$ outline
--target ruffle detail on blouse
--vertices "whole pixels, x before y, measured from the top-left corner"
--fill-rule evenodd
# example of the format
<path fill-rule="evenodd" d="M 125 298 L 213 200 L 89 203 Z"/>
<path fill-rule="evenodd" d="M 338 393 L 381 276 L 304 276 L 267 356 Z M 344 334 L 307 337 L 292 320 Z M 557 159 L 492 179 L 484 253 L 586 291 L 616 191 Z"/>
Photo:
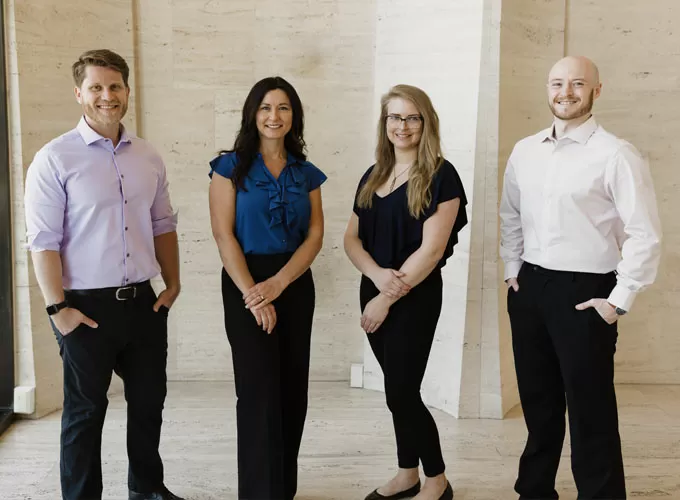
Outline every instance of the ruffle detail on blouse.
<path fill-rule="evenodd" d="M 259 164 L 254 167 L 249 174 L 258 189 L 262 189 L 267 191 L 269 196 L 269 209 L 271 216 L 269 227 L 272 228 L 282 224 L 286 226 L 289 230 L 293 229 L 298 218 L 292 202 L 299 197 L 307 194 L 305 187 L 305 177 L 296 165 L 290 164 L 284 168 L 278 182 L 273 177 L 270 173 L 265 172 L 265 166 Z"/>

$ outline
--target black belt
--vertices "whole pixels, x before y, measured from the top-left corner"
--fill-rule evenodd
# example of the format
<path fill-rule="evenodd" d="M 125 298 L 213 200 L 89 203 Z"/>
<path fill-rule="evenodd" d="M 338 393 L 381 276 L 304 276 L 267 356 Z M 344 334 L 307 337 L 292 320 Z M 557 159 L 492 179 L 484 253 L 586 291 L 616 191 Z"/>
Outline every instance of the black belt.
<path fill-rule="evenodd" d="M 608 273 L 595 273 L 579 271 L 570 271 L 549 269 L 525 261 L 522 267 L 537 273 L 549 276 L 562 277 L 569 277 L 574 278 L 577 276 L 598 277 L 607 276 L 611 274 L 616 274 L 616 271 L 612 271 Z"/>
<path fill-rule="evenodd" d="M 132 300 L 145 294 L 152 290 L 149 279 L 142 282 L 131 285 L 127 285 L 122 287 L 111 287 L 95 289 L 75 289 L 67 290 L 66 293 L 84 296 L 88 296 L 114 299 L 120 301 Z"/>
<path fill-rule="evenodd" d="M 578 272 L 570 271 L 558 270 L 548 269 L 538 265 L 532 264 L 528 262 L 524 262 L 524 266 L 533 271 L 546 275 L 551 275 L 560 276 L 573 275 Z"/>

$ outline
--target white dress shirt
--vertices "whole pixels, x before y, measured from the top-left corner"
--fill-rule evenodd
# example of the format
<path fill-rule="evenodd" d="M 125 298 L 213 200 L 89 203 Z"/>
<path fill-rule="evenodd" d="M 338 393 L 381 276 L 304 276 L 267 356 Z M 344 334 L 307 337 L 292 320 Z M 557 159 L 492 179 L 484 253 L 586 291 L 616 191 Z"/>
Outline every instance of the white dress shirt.
<path fill-rule="evenodd" d="M 617 270 L 617 284 L 608 298 L 609 303 L 629 311 L 637 293 L 654 282 L 660 258 L 661 231 L 652 179 L 646 162 L 631 144 L 607 132 L 591 116 L 585 123 L 558 140 L 554 139 L 553 126 L 518 142 L 510 156 L 504 176 L 503 192 L 500 206 L 501 232 L 500 254 L 505 263 L 505 279 L 516 277 L 524 261 L 549 269 L 603 274 Z"/>

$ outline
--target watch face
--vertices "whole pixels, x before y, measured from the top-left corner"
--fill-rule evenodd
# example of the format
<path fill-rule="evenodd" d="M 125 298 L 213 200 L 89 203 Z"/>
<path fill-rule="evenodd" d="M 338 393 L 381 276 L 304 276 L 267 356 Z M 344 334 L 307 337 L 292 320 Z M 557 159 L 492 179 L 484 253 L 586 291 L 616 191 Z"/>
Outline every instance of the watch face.
<path fill-rule="evenodd" d="M 51 305 L 46 307 L 46 310 L 49 316 L 53 315 L 57 313 L 62 309 L 63 309 L 69 306 L 68 305 L 67 301 L 63 301 L 63 302 L 57 304 L 53 304 Z"/>
<path fill-rule="evenodd" d="M 615 310 L 616 314 L 621 315 L 619 316 L 626 314 L 627 311 L 624 310 L 618 307 L 616 307 Z"/>

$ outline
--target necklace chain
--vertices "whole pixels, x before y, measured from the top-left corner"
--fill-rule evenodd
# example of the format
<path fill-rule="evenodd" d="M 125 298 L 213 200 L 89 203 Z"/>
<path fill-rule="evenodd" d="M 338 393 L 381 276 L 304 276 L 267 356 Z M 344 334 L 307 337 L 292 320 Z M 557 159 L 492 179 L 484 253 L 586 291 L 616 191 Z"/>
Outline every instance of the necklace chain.
<path fill-rule="evenodd" d="M 398 175 L 395 173 L 392 180 L 389 191 L 390 193 L 394 190 L 397 179 L 403 175 L 404 173 L 408 172 L 412 165 L 410 165 L 400 173 Z M 393 172 L 395 172 L 394 169 Z"/>

